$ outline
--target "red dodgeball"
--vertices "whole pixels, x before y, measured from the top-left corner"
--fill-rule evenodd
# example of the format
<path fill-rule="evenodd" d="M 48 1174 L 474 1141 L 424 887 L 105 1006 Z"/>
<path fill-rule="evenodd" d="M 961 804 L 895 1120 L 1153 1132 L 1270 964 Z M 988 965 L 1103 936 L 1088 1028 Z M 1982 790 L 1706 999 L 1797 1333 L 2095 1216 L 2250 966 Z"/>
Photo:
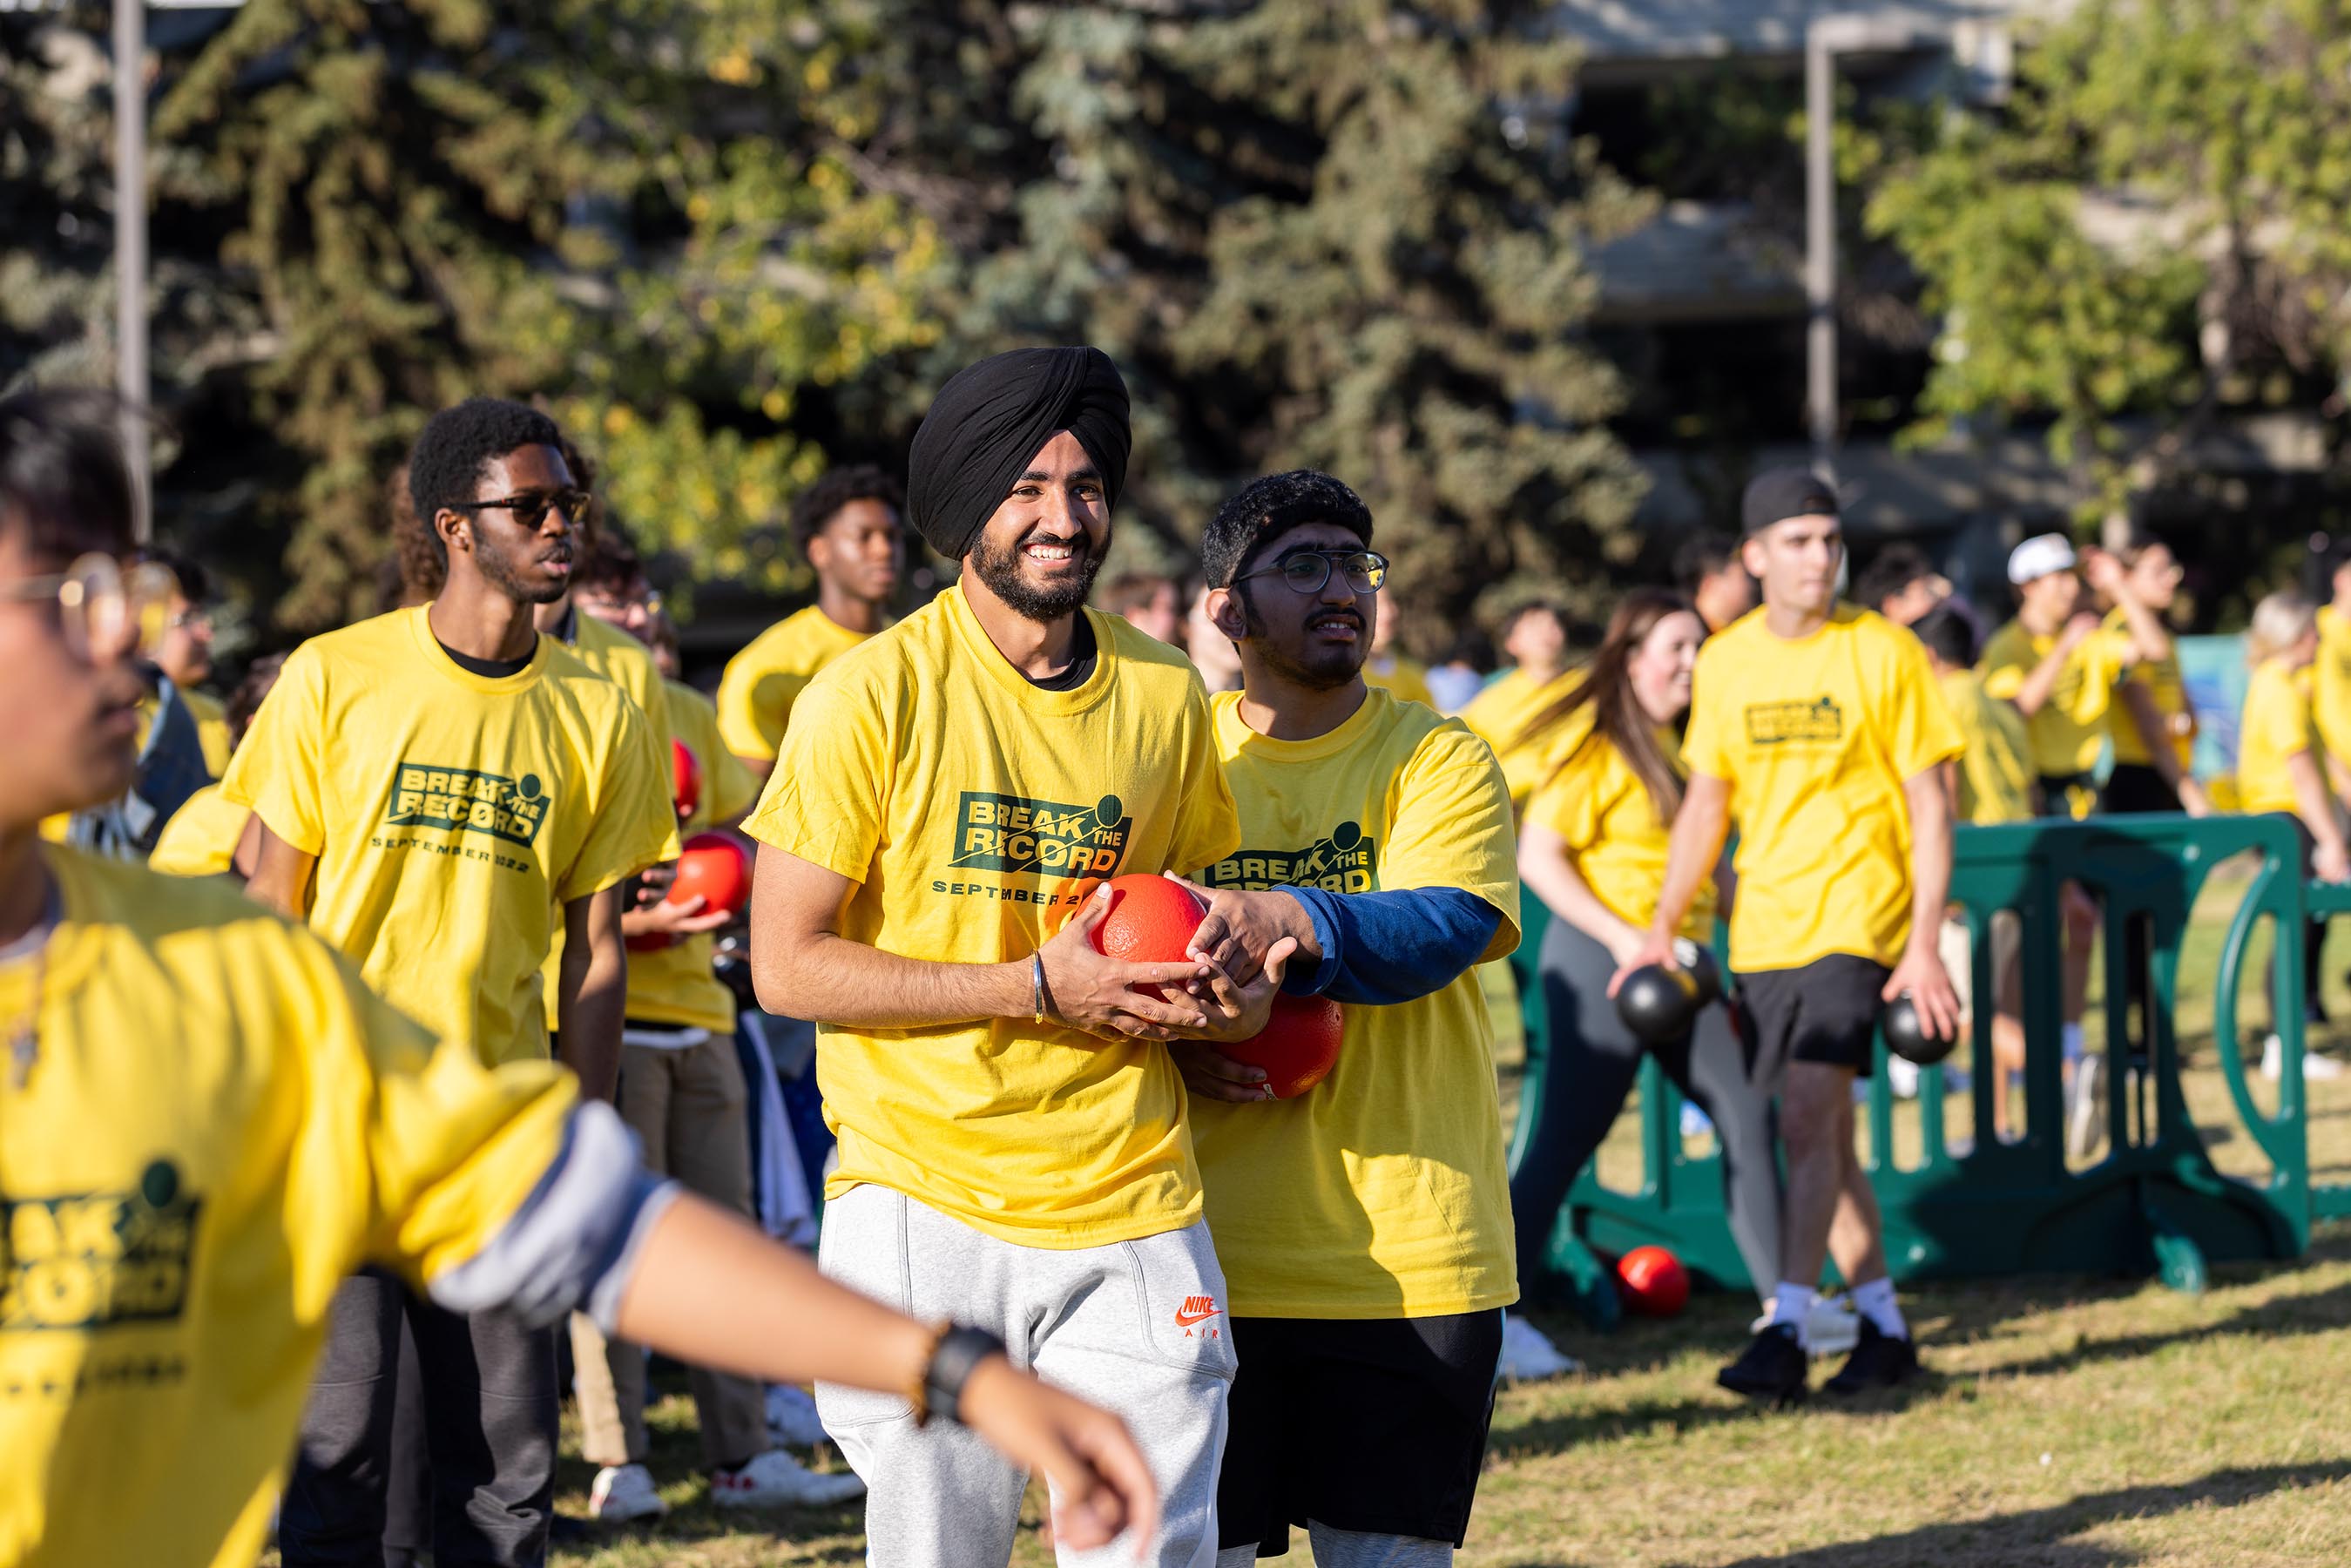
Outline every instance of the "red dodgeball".
<path fill-rule="evenodd" d="M 1299 997 L 1283 994 L 1274 998 L 1268 1023 L 1260 1033 L 1248 1040 L 1216 1047 L 1227 1057 L 1261 1068 L 1268 1075 L 1268 1086 L 1278 1099 L 1292 1099 L 1311 1090 L 1332 1072 L 1340 1053 L 1344 1013 L 1338 1003 L 1323 997 Z"/>
<path fill-rule="evenodd" d="M 1681 1261 L 1667 1248 L 1646 1244 L 1623 1255 L 1615 1270 L 1625 1302 L 1644 1316 L 1665 1317 L 1675 1315 L 1686 1305 L 1690 1291 L 1689 1275 Z"/>
<path fill-rule="evenodd" d="M 1134 963 L 1174 963 L 1185 961 L 1187 946 L 1207 914 L 1206 907 L 1187 888 L 1165 876 L 1137 873 L 1116 877 L 1106 883 L 1111 894 L 1111 910 L 1092 934 L 1092 945 L 1104 956 Z"/>
<path fill-rule="evenodd" d="M 702 770 L 697 758 L 683 740 L 673 739 L 674 798 L 676 812 L 681 820 L 690 819 L 697 810 L 702 788 Z"/>
<path fill-rule="evenodd" d="M 701 914 L 721 911 L 737 914 L 747 900 L 751 883 L 751 858 L 739 841 L 727 834 L 706 831 L 686 838 L 664 904 L 682 904 L 698 894 L 705 901 Z M 675 938 L 665 934 L 650 933 L 629 937 L 626 945 L 632 952 L 659 951 L 674 945 Z"/>

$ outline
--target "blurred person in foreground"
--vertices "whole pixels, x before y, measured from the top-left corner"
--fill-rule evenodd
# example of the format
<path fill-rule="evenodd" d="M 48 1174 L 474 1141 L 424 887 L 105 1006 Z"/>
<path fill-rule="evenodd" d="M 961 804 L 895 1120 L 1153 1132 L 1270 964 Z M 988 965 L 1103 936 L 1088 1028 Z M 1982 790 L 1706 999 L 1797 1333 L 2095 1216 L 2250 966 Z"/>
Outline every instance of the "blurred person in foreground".
<path fill-rule="evenodd" d="M 1136 572 L 1124 574 L 1105 584 L 1099 596 L 1101 608 L 1106 612 L 1118 615 L 1156 640 L 1180 649 L 1185 647 L 1185 623 L 1188 611 L 1182 583 L 1162 575 Z"/>
<path fill-rule="evenodd" d="M 702 897 L 669 902 L 670 868 L 643 878 L 635 904 L 621 917 L 631 955 L 615 1105 L 637 1139 L 645 1166 L 747 1221 L 754 1218 L 747 1084 L 736 1050 L 736 997 L 713 971 L 716 932 L 736 918 L 725 910 L 705 910 Z M 590 1515 L 610 1524 L 662 1516 L 669 1511 L 648 1466 L 652 1448 L 645 1419 L 647 1373 L 642 1346 L 608 1339 L 588 1316 L 575 1313 L 569 1326 L 585 1458 L 599 1469 L 589 1491 Z M 702 1458 L 713 1500 L 722 1507 L 830 1506 L 863 1491 L 855 1475 L 813 1473 L 768 1440 L 765 1390 L 758 1381 L 698 1366 L 688 1371 Z M 711 700 L 674 681 L 664 682 L 674 744 L 690 757 L 698 786 L 692 804 L 677 806 L 679 831 L 689 834 L 736 822 L 758 798 L 758 782 L 723 743 Z M 662 611 L 635 549 L 609 519 L 576 559 L 571 598 L 582 613 L 640 640 L 655 658 Z"/>
<path fill-rule="evenodd" d="M 2312 665 L 2321 653 L 2315 609 L 2299 593 L 2282 591 L 2268 595 L 2256 604 L 2246 640 L 2246 655 L 2252 670 L 2240 726 L 2238 790 L 2241 809 L 2249 813 L 2279 812 L 2292 816 L 2302 836 L 2305 873 L 2325 883 L 2351 882 L 2351 853 L 2346 853 L 2342 804 L 2327 785 L 2312 695 Z M 2312 919 L 2303 932 L 2305 1017 L 2314 1013 L 2325 923 Z M 2333 1059 L 2305 1053 L 2302 1073 L 2306 1080 L 2339 1078 L 2346 1069 Z M 2262 1071 L 2273 1081 L 2282 1076 L 2283 1045 L 2274 1030 L 2265 1040 Z"/>
<path fill-rule="evenodd" d="M 1373 515 L 1353 490 L 1328 474 L 1300 470 L 1253 480 L 1220 506 L 1201 538 L 1217 623 L 1241 651 L 1246 686 L 1213 701 L 1217 750 L 1241 820 L 1241 847 L 1196 873 L 1209 907 L 1196 941 L 1270 955 L 1294 944 L 1283 990 L 1343 1003 L 1343 1047 L 1327 1080 L 1302 1095 L 1275 1101 L 1261 1071 L 1206 1045 L 1178 1047 L 1212 1228 L 1232 1294 L 1222 1319 L 1240 1363 L 1217 1498 L 1218 1568 L 1238 1568 L 1288 1551 L 1292 1523 L 1306 1526 L 1316 1563 L 1331 1567 L 1448 1563 L 1466 1533 L 1486 1446 L 1506 1306 L 1518 1297 L 1491 1025 L 1473 967 L 1516 943 L 1518 900 L 1507 789 L 1488 747 L 1462 726 L 1361 678 L 1387 561 L 1373 549 Z"/>
<path fill-rule="evenodd" d="M 1611 984 L 1649 963 L 1675 964 L 1678 930 L 1709 879 L 1734 821 L 1740 833 L 1729 948 L 1757 1080 L 1778 1097 L 1787 1177 L 1773 1316 L 1718 1381 L 1739 1394 L 1783 1401 L 1802 1396 L 1807 1382 L 1808 1316 L 1832 1249 L 1861 1320 L 1859 1343 L 1826 1387 L 1839 1395 L 1901 1382 L 1917 1373 L 1917 1351 L 1888 1277 L 1877 1201 L 1855 1148 L 1855 1081 L 1873 1071 L 1876 1025 L 1886 1004 L 1907 993 L 1931 1034 L 1955 1032 L 1959 1007 L 1936 946 L 1948 901 L 1953 841 L 1943 768 L 1961 742 L 1917 642 L 1875 613 L 1835 600 L 1844 546 L 1834 490 L 1805 469 L 1789 466 L 1758 476 L 1742 498 L 1745 565 L 1762 585 L 1763 608 L 1708 642 L 1698 655 L 1683 756 L 1689 771 L 1647 937 Z"/>
<path fill-rule="evenodd" d="M 1962 738 L 1961 751 L 1945 766 L 1957 823 L 1989 825 L 2030 821 L 2035 815 L 2030 740 L 2023 720 L 2011 705 L 1990 696 L 1976 665 L 1978 651 L 1973 629 L 1955 606 L 1946 604 L 1928 612 L 1910 627 L 1927 651 L 1930 666 Z M 2022 1016 L 2021 925 L 2012 911 L 1997 911 L 1990 922 L 1995 1009 L 1990 1032 L 1994 1068 L 1993 1134 L 2002 1142 L 2020 1133 L 2011 1105 L 2011 1082 L 2025 1070 L 2025 1043 Z M 1947 916 L 1941 936 L 1944 964 L 1960 1004 L 1964 1032 L 1973 1009 L 1973 936 L 1963 917 Z"/>
<path fill-rule="evenodd" d="M 722 737 L 757 780 L 765 780 L 774 763 L 796 701 L 820 670 L 889 624 L 888 605 L 898 591 L 905 562 L 904 497 L 898 481 L 875 466 L 862 465 L 831 469 L 795 497 L 790 513 L 790 537 L 816 577 L 817 600 L 761 633 L 728 661 L 716 695 Z"/>
<path fill-rule="evenodd" d="M 611 1330 L 686 1357 L 773 1377 L 824 1376 L 904 1393 L 1053 1475 L 1063 1538 L 1090 1543 L 1155 1520 L 1153 1483 L 1117 1422 L 1016 1372 L 1001 1356 L 965 1360 L 950 1337 L 824 1281 L 798 1255 L 637 1170 L 618 1117 L 549 1061 L 485 1068 L 462 1041 L 435 1045 L 314 935 L 214 882 L 176 879 L 39 842 L 37 822 L 120 793 L 132 771 L 141 647 L 160 631 L 162 588 L 126 568 L 132 501 L 110 406 L 26 394 L 0 401 L 0 1166 L 14 1223 L 0 1269 L 0 1362 L 27 1395 L 0 1400 L 0 1560 L 16 1568 L 246 1568 L 261 1554 L 339 1281 L 363 1262 L 392 1267 L 452 1311 L 501 1311 L 544 1323 L 581 1302 Z"/>
<path fill-rule="evenodd" d="M 1739 540 L 1727 534 L 1707 530 L 1684 542 L 1675 553 L 1673 573 L 1678 590 L 1694 604 L 1710 633 L 1721 632 L 1750 612 L 1758 602 L 1759 588 L 1743 562 Z"/>

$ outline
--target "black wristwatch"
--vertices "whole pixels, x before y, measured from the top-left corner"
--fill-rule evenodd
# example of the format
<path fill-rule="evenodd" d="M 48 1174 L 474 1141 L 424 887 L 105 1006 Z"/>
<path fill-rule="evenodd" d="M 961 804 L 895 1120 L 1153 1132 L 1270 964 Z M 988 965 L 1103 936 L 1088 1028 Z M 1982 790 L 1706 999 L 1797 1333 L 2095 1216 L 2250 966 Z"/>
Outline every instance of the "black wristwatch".
<path fill-rule="evenodd" d="M 922 1377 L 915 1414 L 918 1427 L 935 1418 L 961 1425 L 960 1403 L 963 1390 L 972 1372 L 985 1358 L 1007 1353 L 1003 1340 L 981 1328 L 951 1324 L 940 1333 Z"/>

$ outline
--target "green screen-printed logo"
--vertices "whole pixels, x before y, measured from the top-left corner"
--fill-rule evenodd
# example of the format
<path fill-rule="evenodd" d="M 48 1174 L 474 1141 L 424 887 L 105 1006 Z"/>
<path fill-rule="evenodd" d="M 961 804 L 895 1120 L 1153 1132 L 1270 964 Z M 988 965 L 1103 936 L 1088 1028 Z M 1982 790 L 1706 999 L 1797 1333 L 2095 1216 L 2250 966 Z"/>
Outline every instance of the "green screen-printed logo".
<path fill-rule="evenodd" d="M 202 1200 L 183 1190 L 180 1172 L 171 1160 L 159 1158 L 145 1167 L 137 1190 L 0 1200 L 0 1332 L 72 1331 L 175 1320 L 184 1312 L 194 1233 Z"/>
<path fill-rule="evenodd" d="M 1743 711 L 1749 743 L 1758 746 L 1835 743 L 1844 739 L 1843 712 L 1832 697 L 1824 695 L 1816 700 L 1779 702 L 1750 705 Z"/>
<path fill-rule="evenodd" d="M 530 847 L 549 813 L 550 799 L 540 778 L 527 772 L 517 779 L 494 773 L 402 762 L 398 766 L 387 822 L 388 826 L 440 828 L 482 833 L 520 846 Z"/>
<path fill-rule="evenodd" d="M 1104 878 L 1115 875 L 1125 852 L 1132 825 L 1117 795 L 1105 795 L 1091 808 L 990 792 L 964 791 L 960 797 L 953 864 L 954 868 Z"/>
<path fill-rule="evenodd" d="M 1279 887 L 1314 887 L 1332 892 L 1352 894 L 1373 891 L 1377 885 L 1375 841 L 1353 821 L 1339 824 L 1329 836 L 1301 849 L 1288 851 L 1245 849 L 1207 869 L 1201 881 L 1210 887 L 1259 890 Z"/>

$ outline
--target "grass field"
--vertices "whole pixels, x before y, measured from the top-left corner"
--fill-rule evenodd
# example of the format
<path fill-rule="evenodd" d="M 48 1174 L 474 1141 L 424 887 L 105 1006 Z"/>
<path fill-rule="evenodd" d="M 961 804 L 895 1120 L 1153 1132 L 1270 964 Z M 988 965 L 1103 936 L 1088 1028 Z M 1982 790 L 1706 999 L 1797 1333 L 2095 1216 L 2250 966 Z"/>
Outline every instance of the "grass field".
<path fill-rule="evenodd" d="M 1783 1413 L 1758 1411 L 1712 1386 L 1713 1369 L 1742 1342 L 1750 1303 L 1702 1295 L 1681 1318 L 1594 1338 L 1567 1318 L 1537 1319 L 1588 1364 L 1584 1376 L 1501 1392 L 1477 1517 L 1461 1563 L 1484 1568 L 2189 1568 L 2351 1563 L 2351 1227 L 2327 1229 L 2302 1265 L 2217 1269 L 2210 1291 L 2192 1299 L 2146 1282 L 2060 1278 L 1925 1289 L 1907 1297 L 1931 1375 L 1898 1396 Z M 691 1404 L 672 1391 L 653 1413 L 657 1469 L 677 1511 L 659 1526 L 557 1551 L 554 1561 L 576 1568 L 862 1563 L 857 1511 L 747 1521 L 714 1510 L 695 1475 Z M 2195 1106 L 2218 1165 L 2235 1175 L 2260 1175 L 2250 1140 L 2239 1134 L 2210 1050 L 2211 975 L 2231 890 L 2209 894 L 2188 954 L 2179 1017 Z M 2311 1085 L 2313 1159 L 2322 1179 L 2351 1179 L 2351 1081 Z M 2351 1020 L 2351 993 L 2342 982 L 2351 931 L 2327 962 L 2333 1014 Z M 1050 1563 L 1033 1494 L 1016 1563 Z M 583 1515 L 589 1470 L 573 1463 L 564 1471 L 562 1511 Z M 1629 1157 L 1629 1115 L 1604 1155 L 1604 1171 Z M 1517 1096 L 1515 1051 L 1502 1077 L 1506 1101 Z M 1288 1562 L 1310 1562 L 1301 1537 Z"/>

